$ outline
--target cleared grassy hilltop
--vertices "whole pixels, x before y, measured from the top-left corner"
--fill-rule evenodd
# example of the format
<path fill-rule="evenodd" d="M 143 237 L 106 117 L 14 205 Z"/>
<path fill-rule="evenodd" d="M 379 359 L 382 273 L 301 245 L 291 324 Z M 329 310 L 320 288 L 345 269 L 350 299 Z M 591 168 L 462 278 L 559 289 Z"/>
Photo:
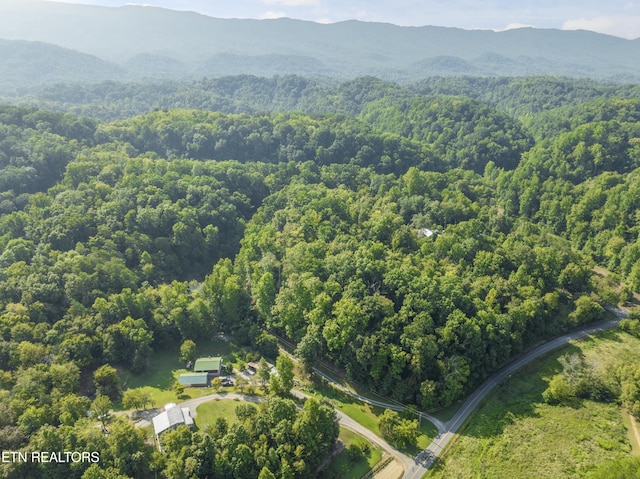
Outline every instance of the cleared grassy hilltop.
<path fill-rule="evenodd" d="M 441 465 L 425 477 L 432 478 L 532 478 L 574 478 L 587 477 L 602 463 L 638 454 L 638 438 L 632 432 L 629 415 L 616 402 L 606 403 L 577 399 L 566 405 L 549 405 L 541 397 L 551 377 L 563 370 L 557 358 L 570 353 L 581 353 L 585 359 L 603 370 L 617 362 L 636 362 L 640 360 L 640 340 L 620 331 L 611 331 L 575 343 L 533 363 L 496 389 L 463 430 L 460 438 L 445 457 Z"/>

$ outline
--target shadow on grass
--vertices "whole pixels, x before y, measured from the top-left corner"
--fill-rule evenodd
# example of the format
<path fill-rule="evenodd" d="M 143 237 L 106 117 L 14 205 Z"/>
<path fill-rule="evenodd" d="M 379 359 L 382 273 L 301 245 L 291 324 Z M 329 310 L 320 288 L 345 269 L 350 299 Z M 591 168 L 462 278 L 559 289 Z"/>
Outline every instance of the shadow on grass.
<path fill-rule="evenodd" d="M 612 329 L 599 332 L 597 336 L 598 340 L 604 340 L 617 343 L 623 343 L 624 341 L 620 336 L 621 330 L 617 328 Z"/>
<path fill-rule="evenodd" d="M 326 364 L 320 363 L 316 363 L 314 367 L 334 380 L 338 384 L 344 388 L 349 390 L 363 397 L 376 401 L 387 403 L 393 403 L 394 400 L 386 396 L 377 393 L 365 385 L 360 383 L 355 379 L 347 377 L 344 371 L 339 371 L 335 368 L 329 368 Z"/>
<path fill-rule="evenodd" d="M 435 425 L 425 419 L 420 423 L 419 434 L 416 444 L 408 447 L 400 448 L 399 446 L 398 450 L 411 457 L 415 456 L 424 450 L 432 441 L 437 435 L 438 431 Z M 405 416 L 409 419 L 412 417 Z"/>
<path fill-rule="evenodd" d="M 163 390 L 169 390 L 175 381 L 175 373 L 181 370 L 186 371 L 185 364 L 179 361 L 179 351 L 177 345 L 173 345 L 161 351 L 157 351 L 153 353 L 150 359 L 148 367 L 141 374 L 136 374 L 126 371 L 124 374 L 123 382 L 127 388 L 134 388 L 148 386 Z"/>
<path fill-rule="evenodd" d="M 343 449 L 333 460 L 329 466 L 318 474 L 318 479 L 361 479 L 365 474 L 371 470 L 371 466 L 369 463 L 370 452 L 362 457 L 353 457 L 347 449 Z"/>
<path fill-rule="evenodd" d="M 348 394 L 333 387 L 321 378 L 314 377 L 312 381 L 312 387 L 306 392 L 316 393 L 323 397 L 328 399 L 333 403 L 335 407 L 349 416 L 376 434 L 380 434 L 378 423 L 379 423 L 378 416 L 384 412 L 383 408 L 367 404 L 359 400 Z"/>
<path fill-rule="evenodd" d="M 335 455 L 328 466 L 319 472 L 317 476 L 320 479 L 360 479 L 382 460 L 382 454 L 379 448 L 372 446 L 367 440 L 353 432 L 341 428 L 340 433 L 340 439 L 334 448 Z"/>
<path fill-rule="evenodd" d="M 358 422 L 376 434 L 381 435 L 379 428 L 379 418 L 384 413 L 385 409 L 381 407 L 370 405 L 348 394 L 333 387 L 325 381 L 317 377 L 313 381 L 313 389 L 306 392 L 316 393 L 332 401 L 334 407 Z M 417 440 L 417 444 L 404 447 L 399 447 L 395 445 L 398 450 L 410 456 L 414 456 L 424 449 L 435 437 L 437 433 L 437 428 L 430 421 L 423 419 L 419 424 L 419 435 Z M 412 420 L 417 418 L 409 412 L 400 412 L 403 418 Z"/>
<path fill-rule="evenodd" d="M 451 419 L 464 403 L 464 400 L 458 400 L 450 405 L 445 407 L 439 408 L 430 412 L 430 414 L 438 419 L 444 423 L 448 422 Z"/>
<path fill-rule="evenodd" d="M 337 389 L 333 387 L 321 378 L 315 377 L 312 380 L 313 387 L 316 391 L 320 393 L 325 397 L 332 400 L 338 401 L 344 404 L 364 404 L 362 401 L 358 400 L 351 395 Z"/>

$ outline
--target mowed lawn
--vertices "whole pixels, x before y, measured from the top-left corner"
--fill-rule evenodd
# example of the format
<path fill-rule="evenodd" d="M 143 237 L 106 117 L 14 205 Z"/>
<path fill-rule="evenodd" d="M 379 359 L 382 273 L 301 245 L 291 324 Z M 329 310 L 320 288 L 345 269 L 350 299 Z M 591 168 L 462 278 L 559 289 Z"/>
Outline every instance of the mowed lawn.
<path fill-rule="evenodd" d="M 320 473 L 319 479 L 331 479 L 337 477 L 341 479 L 360 479 L 378 463 L 382 458 L 382 453 L 380 449 L 372 445 L 364 438 L 344 428 L 340 428 L 339 438 L 344 443 L 345 449 L 337 455 L 327 469 Z M 353 461 L 349 456 L 347 448 L 352 445 L 356 445 L 367 450 L 366 454 L 357 461 Z"/>
<path fill-rule="evenodd" d="M 589 360 L 593 360 L 602 367 L 618 361 L 640 361 L 640 340 L 620 331 L 610 331 L 577 342 L 533 363 L 497 388 L 476 412 L 463 430 L 457 443 L 453 445 L 441 464 L 424 477 L 441 479 L 458 478 L 516 479 L 525 478 L 581 478 L 586 476 L 600 463 L 632 455 L 632 448 L 624 421 L 624 411 L 615 403 L 601 403 L 588 400 L 577 401 L 570 406 L 548 405 L 541 398 L 551 377 L 562 369 L 557 359 L 561 354 L 580 352 Z"/>
<path fill-rule="evenodd" d="M 358 399 L 325 383 L 317 383 L 313 385 L 313 395 L 318 398 L 323 397 L 330 399 L 335 408 L 353 419 L 380 437 L 381 435 L 379 426 L 380 418 L 384 412 L 383 407 L 373 406 Z M 428 445 L 435 437 L 437 433 L 437 427 L 427 420 L 423 420 L 419 423 L 420 427 L 416 447 L 411 447 L 400 450 L 410 456 L 413 456 L 428 446 Z M 411 419 L 416 418 L 413 416 L 408 418 Z"/>
<path fill-rule="evenodd" d="M 174 345 L 163 350 L 154 352 L 151 357 L 148 366 L 142 373 L 134 374 L 125 370 L 122 374 L 123 390 L 129 389 L 142 388 L 150 393 L 153 403 L 153 407 L 162 407 L 168 403 L 182 401 L 213 393 L 210 388 L 185 388 L 184 392 L 180 398 L 173 389 L 174 384 L 181 373 L 189 372 L 185 367 L 185 363 L 179 360 L 179 345 Z M 213 339 L 197 344 L 199 356 L 222 356 L 227 364 L 233 361 L 239 349 L 232 343 L 218 339 Z M 121 405 L 116 404 L 116 409 Z"/>
<path fill-rule="evenodd" d="M 237 399 L 217 399 L 198 405 L 196 409 L 196 415 L 195 422 L 199 429 L 203 429 L 208 425 L 213 424 L 216 418 L 225 418 L 229 425 L 237 421 L 237 417 L 235 413 L 237 407 L 244 402 Z M 251 404 L 256 408 L 259 406 L 251 403 L 244 403 L 245 404 Z"/>

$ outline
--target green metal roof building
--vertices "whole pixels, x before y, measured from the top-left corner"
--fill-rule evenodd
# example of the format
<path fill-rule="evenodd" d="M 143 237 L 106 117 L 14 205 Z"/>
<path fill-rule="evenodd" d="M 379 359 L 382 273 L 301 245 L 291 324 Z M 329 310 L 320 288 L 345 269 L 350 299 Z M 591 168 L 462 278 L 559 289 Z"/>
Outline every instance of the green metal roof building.
<path fill-rule="evenodd" d="M 204 358 L 200 358 L 195 361 L 194 372 L 206 372 L 218 375 L 220 375 L 222 364 L 223 361 L 221 357 L 208 357 Z"/>
<path fill-rule="evenodd" d="M 204 372 L 202 373 L 185 373 L 181 374 L 178 378 L 178 383 L 186 387 L 206 387 L 208 384 L 208 373 Z"/>

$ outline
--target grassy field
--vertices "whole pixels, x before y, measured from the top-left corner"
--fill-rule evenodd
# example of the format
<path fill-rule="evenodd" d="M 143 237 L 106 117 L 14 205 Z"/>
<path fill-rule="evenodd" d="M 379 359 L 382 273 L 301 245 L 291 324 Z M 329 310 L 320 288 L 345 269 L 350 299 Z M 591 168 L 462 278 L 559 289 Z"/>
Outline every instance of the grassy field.
<path fill-rule="evenodd" d="M 546 478 L 583 478 L 600 463 L 631 455 L 632 449 L 620 407 L 614 403 L 600 403 L 587 400 L 578 401 L 569 406 L 554 406 L 544 403 L 541 396 L 551 377 L 562 370 L 557 358 L 562 354 L 580 352 L 588 359 L 603 368 L 616 361 L 640 361 L 640 340 L 618 331 L 610 331 L 577 342 L 533 363 L 497 388 L 472 417 L 463 429 L 460 437 L 439 466 L 424 477 L 431 478 L 489 478 L 493 479 Z"/>
<path fill-rule="evenodd" d="M 324 397 L 330 399 L 335 408 L 339 410 L 376 434 L 381 435 L 379 427 L 380 416 L 385 412 L 383 408 L 370 405 L 357 399 L 352 396 L 325 383 L 319 383 L 315 382 L 312 389 L 313 393 L 316 397 Z M 426 420 L 422 420 L 420 430 L 420 434 L 417 440 L 417 447 L 412 447 L 404 450 L 400 449 L 408 455 L 413 456 L 426 447 L 433 439 L 437 433 L 437 429 L 433 424 Z M 311 392 L 308 388 L 306 392 Z"/>
<path fill-rule="evenodd" d="M 627 431 L 627 436 L 632 449 L 632 455 L 636 456 L 640 456 L 640 442 L 639 438 L 636 433 L 640 427 L 637 420 L 632 417 L 627 410 L 623 409 L 622 413 L 623 417 L 623 423 Z M 635 431 L 631 421 L 635 421 L 636 425 Z M 640 434 L 640 432 L 637 433 Z"/>
<path fill-rule="evenodd" d="M 128 371 L 122 371 L 123 389 L 130 389 L 141 388 L 150 393 L 153 403 L 153 407 L 163 407 L 166 403 L 181 401 L 206 395 L 212 392 L 210 388 L 185 388 L 184 393 L 178 398 L 172 387 L 181 373 L 188 372 L 183 362 L 179 360 L 179 345 L 175 346 L 153 353 L 148 366 L 143 373 L 135 374 Z M 218 339 L 213 339 L 205 342 L 198 342 L 198 352 L 200 356 L 222 356 L 225 364 L 233 364 L 246 354 L 242 349 L 232 343 Z M 114 404 L 116 410 L 121 409 L 121 403 Z"/>
<path fill-rule="evenodd" d="M 382 459 L 382 453 L 380 449 L 372 446 L 366 439 L 348 430 L 341 428 L 339 436 L 346 448 L 338 454 L 327 469 L 319 475 L 319 479 L 330 479 L 339 477 L 341 479 L 359 479 L 376 465 Z M 355 462 L 351 461 L 347 448 L 352 445 L 365 446 L 368 448 L 368 454 L 360 460 Z"/>
<path fill-rule="evenodd" d="M 237 420 L 235 413 L 236 407 L 243 403 L 237 399 L 217 399 L 197 406 L 196 411 L 196 416 L 195 421 L 197 426 L 201 429 L 208 425 L 213 423 L 216 418 L 221 417 L 225 418 L 230 425 Z"/>
<path fill-rule="evenodd" d="M 328 385 L 320 385 L 315 387 L 315 396 L 329 398 L 335 407 L 373 432 L 378 435 L 380 434 L 378 417 L 382 414 L 384 410 L 378 407 L 372 406 L 356 399 L 352 396 L 332 387 Z"/>

